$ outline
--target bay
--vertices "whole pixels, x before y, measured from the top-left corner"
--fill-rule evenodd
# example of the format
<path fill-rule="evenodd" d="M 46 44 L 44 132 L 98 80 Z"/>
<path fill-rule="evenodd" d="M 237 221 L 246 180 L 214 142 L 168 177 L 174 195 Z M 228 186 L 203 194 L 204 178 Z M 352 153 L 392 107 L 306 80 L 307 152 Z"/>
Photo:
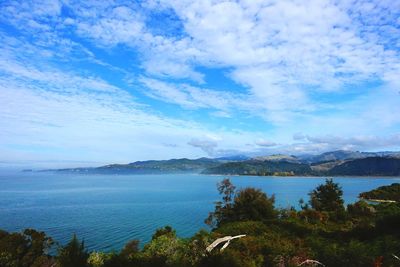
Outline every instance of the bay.
<path fill-rule="evenodd" d="M 62 245 L 69 241 L 73 233 L 84 239 L 89 250 L 105 251 L 120 250 L 128 240 L 139 239 L 142 245 L 150 240 L 155 229 L 168 225 L 172 226 L 180 237 L 189 237 L 202 228 L 208 229 L 204 222 L 209 212 L 213 210 L 215 201 L 220 200 L 215 184 L 226 176 L 220 176 L 189 174 L 141 175 L 82 175 L 39 172 L 5 172 L 0 174 L 0 229 L 11 231 L 20 231 L 26 228 L 32 228 L 44 231 Z M 276 177 L 234 176 L 229 178 L 238 189 L 248 186 L 260 188 L 269 195 L 276 194 L 276 206 L 284 208 L 291 206 L 298 207 L 299 198 L 308 199 L 308 193 L 319 184 L 324 182 L 325 177 Z M 400 178 L 384 177 L 333 177 L 343 188 L 346 204 L 356 201 L 359 193 L 400 181 Z"/>

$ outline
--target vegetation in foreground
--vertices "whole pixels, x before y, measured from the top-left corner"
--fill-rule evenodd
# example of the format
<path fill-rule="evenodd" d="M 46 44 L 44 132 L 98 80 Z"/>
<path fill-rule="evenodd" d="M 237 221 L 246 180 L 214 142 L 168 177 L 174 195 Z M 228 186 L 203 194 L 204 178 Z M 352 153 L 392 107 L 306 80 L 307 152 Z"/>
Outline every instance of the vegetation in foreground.
<path fill-rule="evenodd" d="M 8 233 L 0 230 L 0 267 L 46 266 L 71 267 L 164 267 L 219 266 L 264 267 L 315 266 L 321 264 L 328 266 L 372 266 L 400 266 L 400 206 L 399 202 L 389 203 L 370 204 L 364 201 L 359 201 L 346 207 L 343 203 L 341 186 L 329 179 L 309 193 L 309 201 L 300 200 L 301 211 L 293 208 L 276 209 L 274 205 L 274 196 L 268 196 L 259 189 L 251 188 L 236 189 L 229 179 L 223 179 L 217 187 L 222 199 L 216 203 L 215 210 L 210 213 L 206 221 L 214 229 L 210 232 L 202 230 L 189 239 L 178 238 L 174 230 L 168 226 L 157 230 L 152 237 L 152 240 L 141 249 L 137 240 L 129 241 L 121 251 L 108 253 L 92 251 L 88 252 L 85 248 L 84 242 L 79 240 L 75 235 L 67 245 L 59 247 L 56 255 L 49 255 L 50 248 L 54 248 L 54 241 L 44 233 L 29 229 L 19 233 Z M 233 240 L 222 250 L 223 243 L 209 252 L 205 249 L 216 239 L 227 236 L 243 235 L 247 236 Z M 398 183 L 384 188 L 378 188 L 379 192 L 396 192 Z"/>

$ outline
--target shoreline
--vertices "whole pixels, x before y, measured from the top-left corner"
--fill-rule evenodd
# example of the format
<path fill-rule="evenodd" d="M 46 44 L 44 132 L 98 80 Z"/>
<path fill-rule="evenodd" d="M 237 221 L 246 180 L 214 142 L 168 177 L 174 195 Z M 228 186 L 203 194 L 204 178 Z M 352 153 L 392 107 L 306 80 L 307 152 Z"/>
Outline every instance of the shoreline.
<path fill-rule="evenodd" d="M 397 203 L 397 201 L 391 200 L 378 199 L 374 199 L 360 198 L 361 199 L 367 201 L 381 203 Z"/>
<path fill-rule="evenodd" d="M 368 178 L 396 178 L 400 179 L 400 176 L 392 175 L 394 176 L 388 175 L 265 175 L 243 174 L 213 174 L 193 172 L 156 172 L 152 173 L 126 172 L 103 172 L 84 171 L 80 171 L 48 170 L 33 170 L 28 172 L 21 170 L 17 170 L 13 172 L 20 173 L 30 174 L 49 173 L 53 174 L 74 175 L 78 174 L 87 175 L 123 175 L 121 176 L 130 175 L 195 175 L 218 176 L 245 177 L 247 176 L 256 177 L 269 177 L 280 178 L 291 177 L 314 178 Z"/>

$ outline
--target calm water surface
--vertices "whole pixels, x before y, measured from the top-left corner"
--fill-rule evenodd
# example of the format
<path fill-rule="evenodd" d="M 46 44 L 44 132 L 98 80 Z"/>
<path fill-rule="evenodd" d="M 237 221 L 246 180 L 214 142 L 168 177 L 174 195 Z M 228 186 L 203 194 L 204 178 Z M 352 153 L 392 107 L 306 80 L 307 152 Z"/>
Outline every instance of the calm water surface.
<path fill-rule="evenodd" d="M 89 249 L 102 251 L 119 250 L 128 240 L 139 239 L 142 244 L 148 242 L 155 229 L 169 224 L 177 230 L 179 236 L 188 237 L 202 228 L 207 228 L 203 221 L 213 209 L 213 202 L 219 199 L 215 184 L 223 178 L 222 176 L 196 175 L 74 175 L 43 173 L 0 173 L 0 228 L 9 231 L 19 231 L 26 228 L 35 228 L 46 232 L 61 244 L 65 244 L 71 237 L 72 233 L 76 233 L 79 238 L 84 238 Z M 297 206 L 300 198 L 308 199 L 307 193 L 319 184 L 324 182 L 324 178 L 296 177 L 269 177 L 238 176 L 230 178 L 238 188 L 248 186 L 260 188 L 269 195 L 275 193 L 277 206 L 286 207 L 292 205 Z M 343 186 L 345 203 L 354 202 L 360 192 L 370 190 L 379 186 L 399 182 L 400 178 L 382 178 L 374 177 L 368 178 L 333 178 Z"/>

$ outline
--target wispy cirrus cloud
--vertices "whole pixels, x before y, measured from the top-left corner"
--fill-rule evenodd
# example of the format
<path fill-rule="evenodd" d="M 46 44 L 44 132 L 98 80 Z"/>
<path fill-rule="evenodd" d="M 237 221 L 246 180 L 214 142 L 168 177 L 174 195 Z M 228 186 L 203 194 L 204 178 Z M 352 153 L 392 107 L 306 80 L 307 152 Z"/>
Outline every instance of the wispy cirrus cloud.
<path fill-rule="evenodd" d="M 113 162 L 126 162 L 145 159 L 180 157 L 186 156 L 197 157 L 202 156 L 204 152 L 212 154 L 213 146 L 227 149 L 231 147 L 229 143 L 235 141 L 237 148 L 244 147 L 246 141 L 252 140 L 257 133 L 245 132 L 231 132 L 224 129 L 211 130 L 195 122 L 189 122 L 161 115 L 149 110 L 148 106 L 138 102 L 135 96 L 120 88 L 98 77 L 85 75 L 52 67 L 50 63 L 44 66 L 8 56 L 7 62 L 0 58 L 0 106 L 2 111 L 0 117 L 1 132 L 0 139 L 1 160 L 7 163 L 19 163 L 32 166 L 53 166 L 60 167 L 82 165 L 87 165 L 88 161 L 98 165 Z M 198 143 L 205 136 L 214 139 L 212 143 Z M 193 146 L 202 149 L 193 151 Z M 165 145 L 166 139 L 171 145 Z"/>
<path fill-rule="evenodd" d="M 125 94 L 104 94 L 103 91 L 83 90 L 65 94 L 64 90 L 51 90 L 52 83 L 45 83 L 36 85 L 17 79 L 12 82 L 8 79 L 0 78 L 0 103 L 2 110 L 0 117 L 0 123 L 2 127 L 0 147 L 4 160 L 15 161 L 32 159 L 45 160 L 50 158 L 60 160 L 89 160 L 106 163 L 110 161 L 121 162 L 144 159 L 192 156 L 202 156 L 201 151 L 193 151 L 192 146 L 201 148 L 208 153 L 212 153 L 212 148 L 217 146 L 228 149 L 231 141 L 242 139 L 240 143 L 236 142 L 237 147 L 244 146 L 244 140 L 252 140 L 254 133 L 234 133 L 221 129 L 217 131 L 212 131 L 196 123 L 183 121 L 154 114 L 134 105 L 134 100 L 127 101 Z M 199 143 L 194 141 L 205 136 L 220 136 L 211 144 Z M 59 162 L 54 162 L 60 166 L 71 166 L 69 161 L 63 165 Z M 165 140 L 174 144 L 174 146 L 165 146 Z M 42 86 L 46 87 L 45 91 Z"/>
<path fill-rule="evenodd" d="M 139 77 L 139 82 L 143 84 L 145 88 L 143 90 L 146 95 L 156 99 L 175 104 L 187 109 L 213 109 L 220 113 L 223 116 L 229 116 L 229 113 L 235 110 L 240 111 L 254 112 L 258 105 L 256 99 L 251 99 L 248 95 L 226 91 L 208 89 L 203 87 L 198 87 L 183 83 L 173 83 L 147 77 Z"/>
<path fill-rule="evenodd" d="M 331 94 L 349 87 L 361 94 L 363 89 L 361 84 L 370 81 L 394 82 L 399 69 L 399 57 L 395 42 L 382 40 L 393 39 L 388 33 L 396 33 L 396 27 L 385 27 L 385 33 L 376 34 L 384 26 L 357 12 L 364 11 L 377 15 L 371 8 L 371 3 L 361 1 L 351 5 L 343 2 L 311 1 L 298 5 L 293 1 L 285 1 L 266 3 L 232 2 L 198 3 L 190 1 L 161 1 L 151 5 L 126 4 L 88 5 L 86 12 L 77 12 L 78 17 L 74 24 L 78 34 L 83 37 L 92 39 L 96 44 L 110 46 L 122 44 L 140 51 L 142 60 L 141 66 L 152 76 L 167 78 L 189 78 L 199 82 L 204 82 L 204 74 L 196 70 L 196 65 L 205 66 L 228 67 L 232 69 L 229 75 L 234 81 L 248 88 L 247 94 L 260 100 L 264 108 L 257 113 L 263 118 L 273 122 L 287 121 L 297 114 L 305 114 L 315 111 L 318 104 L 313 96 L 317 94 Z M 184 30 L 177 35 L 164 35 L 159 31 L 155 34 L 147 22 L 153 10 L 168 12 L 181 22 Z M 381 2 L 373 4 L 380 10 L 378 15 L 382 18 L 395 17 L 396 4 Z"/>

